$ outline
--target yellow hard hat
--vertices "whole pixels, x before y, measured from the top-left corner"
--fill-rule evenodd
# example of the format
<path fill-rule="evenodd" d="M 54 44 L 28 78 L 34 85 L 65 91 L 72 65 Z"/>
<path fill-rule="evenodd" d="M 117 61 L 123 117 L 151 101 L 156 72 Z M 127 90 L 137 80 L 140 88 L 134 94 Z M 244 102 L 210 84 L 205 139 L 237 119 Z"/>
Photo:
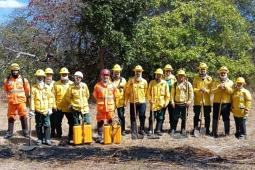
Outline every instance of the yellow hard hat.
<path fill-rule="evenodd" d="M 20 66 L 16 63 L 12 63 L 14 64 L 11 64 L 11 70 L 20 70 Z"/>
<path fill-rule="evenodd" d="M 246 84 L 245 79 L 243 77 L 239 77 L 236 79 L 236 83 L 241 83 Z"/>
<path fill-rule="evenodd" d="M 119 64 L 115 64 L 112 69 L 114 71 L 121 71 L 122 70 Z"/>
<path fill-rule="evenodd" d="M 63 69 L 62 67 L 59 73 L 62 74 L 66 74 L 64 73 L 69 74 L 69 72 L 67 68 L 63 67 Z"/>
<path fill-rule="evenodd" d="M 226 66 L 222 66 L 218 71 L 218 73 L 223 72 L 229 73 L 229 71 L 227 67 Z"/>
<path fill-rule="evenodd" d="M 37 76 L 45 76 L 45 72 L 41 69 L 39 69 L 39 71 L 38 69 L 34 75 Z"/>
<path fill-rule="evenodd" d="M 165 65 L 164 70 L 168 70 L 172 71 L 173 69 L 171 65 L 170 64 L 166 64 L 168 65 Z"/>
<path fill-rule="evenodd" d="M 208 66 L 204 63 L 200 63 L 199 67 L 197 68 L 200 69 L 208 69 Z"/>
<path fill-rule="evenodd" d="M 137 65 L 134 69 L 134 71 L 144 71 L 140 65 Z"/>
<path fill-rule="evenodd" d="M 154 73 L 163 75 L 163 70 L 160 68 L 158 68 Z"/>
<path fill-rule="evenodd" d="M 44 72 L 45 72 L 46 75 L 46 73 L 53 74 L 54 74 L 53 70 L 50 68 L 46 68 Z"/>
<path fill-rule="evenodd" d="M 186 76 L 185 71 L 183 70 L 179 70 L 177 73 L 177 75 L 182 75 Z"/>

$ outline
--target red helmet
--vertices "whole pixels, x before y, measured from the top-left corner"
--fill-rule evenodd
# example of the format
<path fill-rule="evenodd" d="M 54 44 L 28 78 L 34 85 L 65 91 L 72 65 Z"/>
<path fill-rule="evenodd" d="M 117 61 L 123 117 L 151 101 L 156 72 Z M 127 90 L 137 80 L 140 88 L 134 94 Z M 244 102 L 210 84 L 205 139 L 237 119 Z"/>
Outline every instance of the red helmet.
<path fill-rule="evenodd" d="M 102 75 L 110 75 L 110 71 L 107 69 L 103 69 L 101 72 Z"/>

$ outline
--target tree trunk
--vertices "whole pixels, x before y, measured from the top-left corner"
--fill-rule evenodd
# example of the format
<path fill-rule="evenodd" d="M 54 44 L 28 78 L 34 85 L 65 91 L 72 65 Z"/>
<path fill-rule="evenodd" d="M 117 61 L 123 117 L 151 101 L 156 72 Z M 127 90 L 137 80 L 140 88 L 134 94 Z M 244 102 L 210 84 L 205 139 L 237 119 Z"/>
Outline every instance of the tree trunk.
<path fill-rule="evenodd" d="M 98 81 L 102 80 L 101 79 L 101 74 L 100 74 L 102 69 L 104 69 L 104 62 L 105 52 L 105 48 L 104 47 L 100 47 L 99 56 L 99 64 L 100 68 L 99 72 Z"/>

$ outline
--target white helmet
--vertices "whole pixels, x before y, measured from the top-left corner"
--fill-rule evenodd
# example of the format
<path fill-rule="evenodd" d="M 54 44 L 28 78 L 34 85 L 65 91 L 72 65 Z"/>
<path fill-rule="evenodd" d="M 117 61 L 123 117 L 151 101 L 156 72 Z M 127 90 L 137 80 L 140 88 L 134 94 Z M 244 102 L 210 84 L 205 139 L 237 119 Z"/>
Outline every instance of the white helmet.
<path fill-rule="evenodd" d="M 79 71 L 78 71 L 76 72 L 75 72 L 74 76 L 78 76 L 83 78 L 83 73 Z"/>

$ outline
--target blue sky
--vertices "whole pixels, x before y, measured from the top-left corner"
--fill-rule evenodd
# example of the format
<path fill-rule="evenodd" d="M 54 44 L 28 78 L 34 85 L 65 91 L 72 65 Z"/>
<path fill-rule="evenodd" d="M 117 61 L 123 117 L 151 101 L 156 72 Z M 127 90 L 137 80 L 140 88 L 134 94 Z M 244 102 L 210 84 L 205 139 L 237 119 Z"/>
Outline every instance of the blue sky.
<path fill-rule="evenodd" d="M 29 1 L 30 0 L 0 0 L 0 23 L 4 22 L 5 17 L 4 16 L 4 15 L 8 15 L 9 14 L 16 8 L 27 6 L 27 5 Z"/>

